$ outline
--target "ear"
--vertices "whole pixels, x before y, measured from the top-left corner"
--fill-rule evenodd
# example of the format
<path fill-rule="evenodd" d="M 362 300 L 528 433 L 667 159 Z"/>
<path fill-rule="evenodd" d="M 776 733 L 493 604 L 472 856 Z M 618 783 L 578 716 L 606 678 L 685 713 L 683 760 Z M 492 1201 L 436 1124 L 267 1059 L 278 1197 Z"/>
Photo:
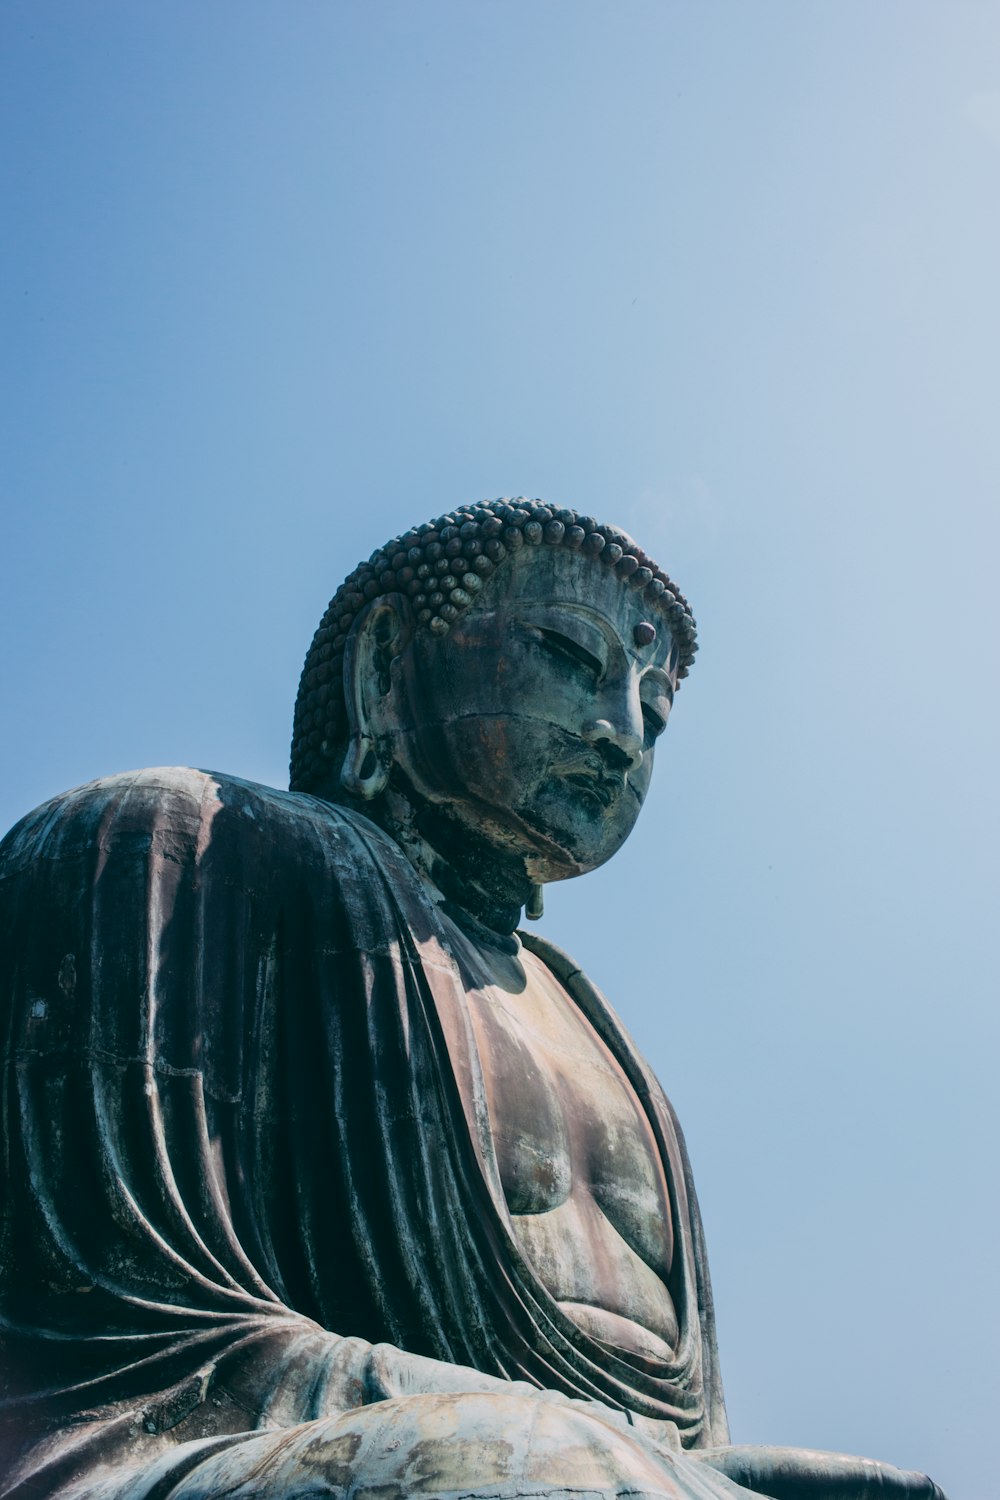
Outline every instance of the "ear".
<path fill-rule="evenodd" d="M 391 761 L 385 749 L 379 752 L 378 737 L 383 717 L 380 709 L 392 686 L 391 667 L 413 635 L 414 624 L 412 610 L 408 600 L 399 594 L 388 594 L 375 599 L 359 614 L 348 636 L 344 654 L 345 706 L 348 720 L 349 740 L 340 779 L 345 790 L 364 800 L 371 800 L 380 794 L 388 781 Z"/>

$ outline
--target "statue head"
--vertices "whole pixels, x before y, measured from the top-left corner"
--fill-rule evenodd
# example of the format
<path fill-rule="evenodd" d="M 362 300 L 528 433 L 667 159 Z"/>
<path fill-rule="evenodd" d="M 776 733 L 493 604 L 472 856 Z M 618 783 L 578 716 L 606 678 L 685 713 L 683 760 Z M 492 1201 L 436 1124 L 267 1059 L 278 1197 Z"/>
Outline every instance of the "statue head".
<path fill-rule="evenodd" d="M 307 656 L 296 706 L 290 786 L 335 801 L 353 801 L 398 835 L 402 807 L 445 861 L 505 867 L 537 885 L 591 870 L 615 853 L 633 827 L 649 785 L 655 745 L 697 648 L 693 615 L 675 585 L 625 534 L 585 516 L 527 501 L 498 501 L 469 506 L 399 537 L 353 572 L 331 600 Z"/>

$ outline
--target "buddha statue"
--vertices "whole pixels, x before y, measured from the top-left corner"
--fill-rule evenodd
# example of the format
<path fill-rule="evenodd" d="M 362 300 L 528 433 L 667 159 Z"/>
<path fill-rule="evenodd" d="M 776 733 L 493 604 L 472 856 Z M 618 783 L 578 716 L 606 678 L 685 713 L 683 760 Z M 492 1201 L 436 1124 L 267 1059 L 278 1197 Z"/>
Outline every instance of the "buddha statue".
<path fill-rule="evenodd" d="M 0 1272 L 0 1497 L 16 1500 L 271 1500 L 612 1495 L 790 1500 L 944 1500 L 928 1478 L 872 1461 L 793 1449 L 729 1445 L 704 1241 L 683 1138 L 669 1104 L 608 1003 L 567 955 L 518 923 L 540 911 L 543 886 L 596 869 L 623 845 L 643 806 L 659 738 L 697 647 L 687 600 L 625 534 L 572 511 L 508 501 L 468 506 L 399 537 L 354 571 L 332 599 L 309 650 L 298 695 L 288 792 L 176 767 L 114 776 L 57 797 L 23 820 L 0 846 L 0 986 L 5 1034 Z"/>

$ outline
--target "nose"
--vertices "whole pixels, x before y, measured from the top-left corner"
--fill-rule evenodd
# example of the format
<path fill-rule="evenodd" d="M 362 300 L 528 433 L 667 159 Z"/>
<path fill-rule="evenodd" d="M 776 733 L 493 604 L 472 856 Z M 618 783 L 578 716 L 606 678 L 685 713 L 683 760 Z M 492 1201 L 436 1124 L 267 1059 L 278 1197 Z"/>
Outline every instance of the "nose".
<path fill-rule="evenodd" d="M 616 723 L 606 718 L 593 719 L 585 724 L 582 729 L 583 739 L 605 754 L 607 759 L 613 763 L 623 764 L 623 769 L 628 771 L 636 769 L 642 760 L 644 745 L 642 731 L 633 721 L 634 715 L 625 715 Z M 613 753 L 609 755 L 604 747 L 611 747 Z"/>

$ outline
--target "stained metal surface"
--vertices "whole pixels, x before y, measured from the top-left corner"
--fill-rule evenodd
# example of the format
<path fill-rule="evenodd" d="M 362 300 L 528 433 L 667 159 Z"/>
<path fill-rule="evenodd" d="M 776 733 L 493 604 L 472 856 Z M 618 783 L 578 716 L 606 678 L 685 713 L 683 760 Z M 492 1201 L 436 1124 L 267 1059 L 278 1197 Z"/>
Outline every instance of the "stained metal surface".
<path fill-rule="evenodd" d="M 9 1396 L 2 1430 L 9 1494 L 68 1495 L 70 1483 L 134 1461 L 181 1465 L 193 1460 L 192 1441 L 227 1445 L 257 1425 L 280 1431 L 379 1399 L 520 1378 L 551 1391 L 626 1407 L 693 1447 L 724 1432 L 699 1231 L 681 1142 L 662 1096 L 644 1103 L 672 1209 L 675 1243 L 671 1284 L 682 1334 L 672 1360 L 655 1365 L 610 1349 L 559 1306 L 512 1229 L 494 1152 L 485 1083 L 452 934 L 402 852 L 366 820 L 318 801 L 192 771 L 165 771 L 109 779 L 42 807 L 7 838 L 0 859 L 2 989 L 7 1027 L 0 1305 Z M 637 1094 L 653 1087 L 596 992 L 586 992 L 589 1018 Z"/>

